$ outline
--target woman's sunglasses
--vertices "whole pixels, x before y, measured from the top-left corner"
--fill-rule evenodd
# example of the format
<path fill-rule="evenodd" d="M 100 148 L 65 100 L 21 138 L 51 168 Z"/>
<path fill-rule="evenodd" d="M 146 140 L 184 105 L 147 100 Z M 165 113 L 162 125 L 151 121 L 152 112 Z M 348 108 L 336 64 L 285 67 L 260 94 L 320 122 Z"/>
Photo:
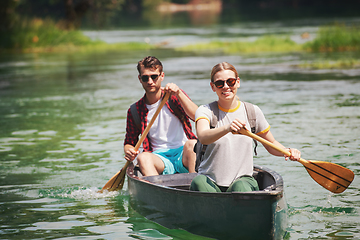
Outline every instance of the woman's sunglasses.
<path fill-rule="evenodd" d="M 149 77 L 152 77 L 150 78 L 154 81 L 161 75 L 159 74 L 157 75 L 143 75 L 141 76 L 141 80 L 144 82 L 148 82 L 149 81 Z"/>
<path fill-rule="evenodd" d="M 230 78 L 225 81 L 226 80 L 218 80 L 214 82 L 214 85 L 218 88 L 223 88 L 225 83 L 226 81 L 226 83 L 229 87 L 233 87 L 235 84 L 237 79 L 235 78 Z"/>

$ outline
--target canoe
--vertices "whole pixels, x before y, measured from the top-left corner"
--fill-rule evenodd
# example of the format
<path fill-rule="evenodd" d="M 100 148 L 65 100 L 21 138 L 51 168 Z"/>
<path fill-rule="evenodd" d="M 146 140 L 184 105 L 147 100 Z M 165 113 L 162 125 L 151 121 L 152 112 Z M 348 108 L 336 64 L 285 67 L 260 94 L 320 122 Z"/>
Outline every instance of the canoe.
<path fill-rule="evenodd" d="M 219 239 L 282 239 L 286 236 L 287 218 L 287 206 L 284 194 L 283 183 L 282 177 L 277 173 L 269 168 L 258 166 L 254 166 L 253 174 L 259 185 L 260 191 L 249 192 L 245 193 L 236 192 L 228 193 L 211 193 L 190 191 L 189 188 L 191 181 L 196 175 L 196 173 L 192 173 L 152 176 L 142 176 L 139 170 L 131 163 L 127 170 L 128 182 L 128 189 L 130 196 L 130 203 L 133 209 L 148 219 L 168 228 L 173 228 L 184 229 L 194 234 Z"/>

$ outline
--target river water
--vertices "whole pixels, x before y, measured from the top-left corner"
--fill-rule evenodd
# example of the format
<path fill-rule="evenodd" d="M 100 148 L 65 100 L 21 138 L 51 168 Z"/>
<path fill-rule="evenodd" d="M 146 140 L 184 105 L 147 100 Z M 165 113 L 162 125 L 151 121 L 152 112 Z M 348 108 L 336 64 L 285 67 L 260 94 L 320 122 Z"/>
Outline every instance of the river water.
<path fill-rule="evenodd" d="M 289 239 L 360 239 L 360 163 L 360 69 L 329 69 L 321 70 L 296 68 L 299 63 L 320 59 L 360 58 L 358 53 L 338 53 L 320 54 L 308 53 L 223 55 L 218 53 L 197 54 L 176 52 L 167 48 L 148 51 L 60 54 L 53 53 L 2 55 L 0 61 L 0 234 L 1 239 L 202 239 L 183 230 L 165 228 L 142 217 L 131 208 L 126 183 L 123 190 L 116 192 L 97 193 L 99 189 L 124 165 L 123 148 L 127 110 L 130 104 L 142 97 L 143 90 L 137 80 L 136 63 L 146 55 L 155 55 L 164 63 L 165 83 L 174 82 L 187 92 L 194 102 L 199 105 L 215 100 L 216 96 L 209 87 L 209 74 L 212 67 L 219 62 L 226 61 L 231 63 L 238 69 L 241 79 L 241 87 L 238 94 L 241 99 L 257 104 L 265 114 L 276 139 L 285 145 L 300 149 L 304 159 L 329 161 L 346 167 L 355 172 L 355 179 L 348 189 L 340 194 L 333 194 L 323 188 L 312 179 L 301 164 L 284 160 L 270 155 L 260 146 L 254 162 L 277 171 L 283 176 L 289 212 Z M 186 28 L 170 29 L 101 31 L 86 31 L 87 35 L 113 43 L 128 40 L 158 42 L 171 39 L 173 45 L 218 38 L 224 35 L 228 38 L 233 38 L 240 28 L 249 30 L 245 37 L 250 40 L 268 32 L 288 32 L 294 40 L 302 41 L 298 34 L 304 31 L 315 33 L 317 29 L 316 24 L 253 24 L 245 26 L 234 25 L 212 28 Z"/>

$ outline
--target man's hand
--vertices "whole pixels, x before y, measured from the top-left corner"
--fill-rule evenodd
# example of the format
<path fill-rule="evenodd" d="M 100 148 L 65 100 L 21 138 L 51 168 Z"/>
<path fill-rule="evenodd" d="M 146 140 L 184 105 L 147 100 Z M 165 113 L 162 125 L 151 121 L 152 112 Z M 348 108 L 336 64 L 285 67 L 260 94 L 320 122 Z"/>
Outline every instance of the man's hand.
<path fill-rule="evenodd" d="M 128 148 L 125 152 L 125 159 L 128 161 L 133 161 L 140 152 L 139 150 L 137 151 L 136 152 L 134 148 Z"/>
<path fill-rule="evenodd" d="M 176 84 L 172 83 L 168 83 L 164 88 L 164 91 L 171 94 L 171 95 L 175 95 L 178 96 L 180 91 L 180 89 Z"/>

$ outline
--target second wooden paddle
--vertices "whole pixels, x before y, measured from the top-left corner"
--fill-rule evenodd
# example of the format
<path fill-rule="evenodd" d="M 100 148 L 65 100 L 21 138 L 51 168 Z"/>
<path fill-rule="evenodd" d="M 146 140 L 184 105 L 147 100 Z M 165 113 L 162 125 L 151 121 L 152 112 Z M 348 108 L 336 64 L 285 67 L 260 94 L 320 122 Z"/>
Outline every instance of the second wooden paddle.
<path fill-rule="evenodd" d="M 315 181 L 326 189 L 334 193 L 340 193 L 346 190 L 349 185 L 350 185 L 354 178 L 354 174 L 351 170 L 336 164 L 328 162 L 313 160 L 306 160 L 301 158 L 298 162 L 300 162 L 306 169 L 309 174 Z M 255 134 L 252 133 L 245 128 L 240 129 L 240 134 L 246 135 L 282 153 L 287 156 L 291 157 L 291 153 L 279 147 Z"/>

